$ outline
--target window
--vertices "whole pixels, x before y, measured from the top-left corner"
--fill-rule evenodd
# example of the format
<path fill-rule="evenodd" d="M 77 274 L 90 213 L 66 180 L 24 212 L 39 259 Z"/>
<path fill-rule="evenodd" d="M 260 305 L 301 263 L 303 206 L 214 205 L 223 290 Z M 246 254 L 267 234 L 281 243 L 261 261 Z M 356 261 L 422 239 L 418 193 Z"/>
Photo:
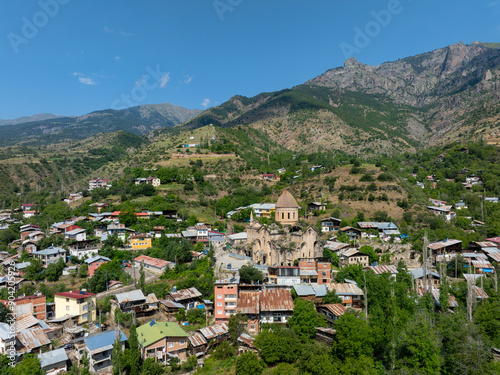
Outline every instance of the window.
<path fill-rule="evenodd" d="M 186 344 L 185 343 L 185 340 L 181 340 L 180 343 L 182 345 Z"/>
<path fill-rule="evenodd" d="M 288 219 L 290 219 L 290 213 L 288 213 Z"/>
<path fill-rule="evenodd" d="M 88 309 L 88 305 L 84 305 L 83 307 L 83 311 L 87 311 Z"/>
<path fill-rule="evenodd" d="M 69 311 L 70 309 L 70 307 L 68 306 L 66 306 L 66 311 Z"/>
<path fill-rule="evenodd" d="M 222 294 L 218 294 L 217 297 L 217 299 L 222 299 Z"/>
<path fill-rule="evenodd" d="M 66 302 L 69 302 L 69 298 L 66 298 Z"/>
<path fill-rule="evenodd" d="M 87 313 L 82 315 L 82 320 L 87 320 L 88 318 L 88 314 Z"/>
<path fill-rule="evenodd" d="M 170 348 L 174 347 L 174 343 L 173 342 L 169 342 L 168 345 L 169 349 Z"/>
<path fill-rule="evenodd" d="M 217 314 L 220 315 L 224 314 L 223 313 L 223 310 L 217 310 Z"/>
<path fill-rule="evenodd" d="M 222 307 L 222 302 L 217 302 L 217 307 Z"/>

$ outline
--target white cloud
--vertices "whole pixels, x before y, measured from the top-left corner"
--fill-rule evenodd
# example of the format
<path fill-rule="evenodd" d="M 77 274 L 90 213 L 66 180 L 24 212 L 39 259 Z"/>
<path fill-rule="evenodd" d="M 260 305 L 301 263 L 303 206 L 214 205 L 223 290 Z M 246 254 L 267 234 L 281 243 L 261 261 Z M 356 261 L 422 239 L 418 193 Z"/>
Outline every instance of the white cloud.
<path fill-rule="evenodd" d="M 489 3 L 487 6 L 487 8 L 493 7 L 499 4 L 499 2 L 497 1 L 496 1 Z"/>
<path fill-rule="evenodd" d="M 111 28 L 107 26 L 104 27 L 104 32 L 107 33 L 114 33 L 114 29 Z"/>
<path fill-rule="evenodd" d="M 166 86 L 170 80 L 170 73 L 166 73 L 161 76 L 161 78 L 160 87 L 162 88 L 166 87 Z"/>
<path fill-rule="evenodd" d="M 86 85 L 96 85 L 97 83 L 96 81 L 89 77 L 87 77 L 81 73 L 79 72 L 74 72 L 72 75 L 76 77 L 78 77 L 78 81 L 83 84 Z"/>
<path fill-rule="evenodd" d="M 122 31 L 120 31 L 120 33 L 122 36 L 129 37 L 134 35 L 133 33 Z"/>
<path fill-rule="evenodd" d="M 184 82 L 185 84 L 189 84 L 192 81 L 193 77 L 194 76 L 186 75 L 185 74 L 185 78 Z"/>
<path fill-rule="evenodd" d="M 207 98 L 203 99 L 203 100 L 201 104 L 202 107 L 206 108 L 210 105 L 211 101 L 210 99 Z"/>
<path fill-rule="evenodd" d="M 116 60 L 120 60 L 120 56 L 116 56 L 115 59 Z"/>

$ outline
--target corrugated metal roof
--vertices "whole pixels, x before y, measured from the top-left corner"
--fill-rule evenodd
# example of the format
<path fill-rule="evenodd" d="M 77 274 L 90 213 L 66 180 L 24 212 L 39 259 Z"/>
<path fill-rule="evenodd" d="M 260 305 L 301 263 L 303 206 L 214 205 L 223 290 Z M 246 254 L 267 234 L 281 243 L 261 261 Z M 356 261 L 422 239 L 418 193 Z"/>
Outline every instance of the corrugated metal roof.
<path fill-rule="evenodd" d="M 15 325 L 16 329 L 17 332 L 30 328 L 36 325 L 38 325 L 38 319 L 37 319 L 30 313 L 29 313 L 22 316 L 18 319 L 17 320 Z"/>
<path fill-rule="evenodd" d="M 65 363 L 68 359 L 66 352 L 64 348 L 60 348 L 55 350 L 43 353 L 38 355 L 42 369 L 49 366 L 57 364 L 63 362 Z"/>
<path fill-rule="evenodd" d="M 259 314 L 260 310 L 260 292 L 242 292 L 239 294 L 239 298 L 237 307 L 237 311 L 243 314 Z"/>
<path fill-rule="evenodd" d="M 344 314 L 347 310 L 347 309 L 343 304 L 339 303 L 334 303 L 336 304 L 327 304 L 319 306 L 319 308 L 323 308 L 329 311 L 333 314 L 338 317 Z"/>
<path fill-rule="evenodd" d="M 484 299 L 489 298 L 489 297 L 485 291 L 481 288 L 477 286 L 474 286 L 475 292 L 478 298 L 482 298 Z"/>
<path fill-rule="evenodd" d="M 483 274 L 463 274 L 464 278 L 468 281 L 475 281 L 477 279 L 486 276 Z"/>
<path fill-rule="evenodd" d="M 146 300 L 146 298 L 141 290 L 135 290 L 127 292 L 126 292 L 115 295 L 118 302 L 119 304 L 128 302 Z"/>
<path fill-rule="evenodd" d="M 479 247 L 484 248 L 491 247 L 499 249 L 498 248 L 499 243 L 488 241 L 484 241 L 482 242 L 475 242 Z"/>
<path fill-rule="evenodd" d="M 318 285 L 313 285 L 313 289 L 315 290 L 316 296 L 317 297 L 325 297 L 328 291 L 326 284 L 316 284 Z"/>
<path fill-rule="evenodd" d="M 92 354 L 98 353 L 105 350 L 112 348 L 114 343 L 116 339 L 116 330 L 108 330 L 110 331 L 101 332 L 97 334 L 85 337 L 85 342 L 88 349 Z M 121 342 L 127 341 L 127 338 L 120 329 L 119 332 Z"/>
<path fill-rule="evenodd" d="M 340 250 L 346 247 L 347 247 L 351 246 L 349 244 L 333 241 L 327 241 L 327 242 L 324 247 L 329 249 L 335 252 Z"/>
<path fill-rule="evenodd" d="M 335 290 L 336 294 L 339 295 L 349 295 L 353 296 L 364 295 L 363 291 L 356 285 L 355 284 L 343 283 L 330 283 L 328 284 L 327 285 L 329 290 Z"/>
<path fill-rule="evenodd" d="M 165 300 L 159 300 L 159 303 L 164 305 L 165 306 L 169 308 L 174 308 L 183 309 L 185 308 L 184 305 L 178 303 L 173 301 Z"/>
<path fill-rule="evenodd" d="M 366 256 L 368 254 L 363 253 L 356 249 L 350 249 L 340 254 L 343 256 L 348 257 L 353 256 L 357 254 L 364 255 Z"/>
<path fill-rule="evenodd" d="M 97 261 L 111 261 L 111 259 L 101 255 L 97 255 L 95 256 L 87 259 L 84 261 L 88 264 L 90 264 Z"/>
<path fill-rule="evenodd" d="M 201 334 L 205 337 L 206 340 L 210 340 L 213 338 L 224 335 L 228 333 L 228 327 L 226 323 L 219 323 L 221 324 L 217 324 L 203 328 L 199 330 Z"/>
<path fill-rule="evenodd" d="M 192 346 L 195 347 L 207 344 L 207 342 L 202 334 L 198 332 L 197 332 L 188 338 Z"/>
<path fill-rule="evenodd" d="M 392 265 L 380 265 L 376 266 L 372 266 L 366 267 L 371 270 L 376 274 L 388 273 L 393 274 L 397 274 L 398 272 L 396 266 Z"/>
<path fill-rule="evenodd" d="M 146 298 L 146 302 L 149 304 L 153 304 L 158 303 L 158 300 L 155 294 L 154 293 L 150 293 Z"/>
<path fill-rule="evenodd" d="M 180 301 L 192 298 L 198 298 L 202 296 L 202 295 L 196 288 L 192 287 L 193 288 L 183 289 L 175 292 L 171 292 L 169 293 L 172 298 L 176 301 Z"/>
<path fill-rule="evenodd" d="M 491 263 L 487 261 L 483 260 L 473 260 L 472 262 L 473 266 L 477 269 L 478 268 L 487 268 L 492 269 L 493 267 Z"/>
<path fill-rule="evenodd" d="M 424 277 L 425 273 L 423 268 L 417 268 L 419 269 L 410 270 L 409 273 L 411 273 L 413 275 L 414 279 L 419 279 L 423 277 Z M 437 278 L 440 278 L 440 275 L 436 273 L 429 270 L 427 270 L 427 275 L 431 275 Z"/>
<path fill-rule="evenodd" d="M 26 349 L 28 351 L 38 348 L 42 346 L 50 344 L 51 342 L 46 334 L 41 327 L 35 327 L 33 328 L 27 329 L 20 331 L 17 337 L 18 339 Z"/>
<path fill-rule="evenodd" d="M 447 240 L 441 241 L 433 243 L 432 243 L 427 247 L 432 250 L 437 250 L 442 249 L 449 246 L 462 243 L 462 241 L 457 240 L 453 239 L 449 239 Z"/>
<path fill-rule="evenodd" d="M 489 257 L 493 260 L 500 263 L 500 251 L 496 252 L 490 252 L 488 253 L 488 257 Z"/>
<path fill-rule="evenodd" d="M 300 270 L 300 276 L 318 276 L 318 272 L 315 270 Z"/>
<path fill-rule="evenodd" d="M 306 296 L 316 295 L 316 293 L 313 288 L 309 285 L 294 285 L 293 287 L 295 291 L 299 297 Z"/>
<path fill-rule="evenodd" d="M 278 311 L 293 311 L 294 305 L 291 295 L 290 290 L 280 289 L 275 290 L 270 290 L 262 291 L 260 298 L 261 302 L 260 306 L 261 308 L 261 312 Z"/>
<path fill-rule="evenodd" d="M 245 333 L 243 333 L 238 337 L 238 341 L 239 341 L 253 348 L 255 348 L 254 342 L 255 340 L 255 338 Z"/>
<path fill-rule="evenodd" d="M 59 247 L 54 247 L 52 246 L 48 248 L 43 250 L 38 251 L 31 253 L 34 255 L 48 255 L 65 254 L 66 252 L 67 251 Z"/>
<path fill-rule="evenodd" d="M 315 327 L 316 330 L 333 335 L 336 334 L 336 330 L 329 328 L 319 327 Z"/>

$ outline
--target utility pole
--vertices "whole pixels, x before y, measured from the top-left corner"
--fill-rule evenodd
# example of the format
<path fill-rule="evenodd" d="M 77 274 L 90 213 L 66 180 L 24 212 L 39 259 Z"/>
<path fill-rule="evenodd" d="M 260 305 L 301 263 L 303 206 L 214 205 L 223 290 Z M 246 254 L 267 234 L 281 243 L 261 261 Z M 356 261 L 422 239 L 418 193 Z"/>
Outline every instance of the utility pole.
<path fill-rule="evenodd" d="M 110 290 L 108 288 L 107 270 L 105 273 L 106 275 L 106 291 Z"/>
<path fill-rule="evenodd" d="M 427 272 L 428 274 L 427 263 L 428 244 L 427 235 L 427 230 L 424 235 L 423 248 L 423 262 L 424 270 L 423 268 L 424 273 L 423 278 L 424 276 L 423 282 L 424 280 L 424 293 L 427 293 L 428 289 L 428 277 Z"/>
<path fill-rule="evenodd" d="M 368 306 L 367 295 L 366 278 L 366 273 L 367 272 L 363 271 L 364 281 L 364 296 L 365 314 L 365 319 L 368 324 L 368 312 L 367 310 Z"/>

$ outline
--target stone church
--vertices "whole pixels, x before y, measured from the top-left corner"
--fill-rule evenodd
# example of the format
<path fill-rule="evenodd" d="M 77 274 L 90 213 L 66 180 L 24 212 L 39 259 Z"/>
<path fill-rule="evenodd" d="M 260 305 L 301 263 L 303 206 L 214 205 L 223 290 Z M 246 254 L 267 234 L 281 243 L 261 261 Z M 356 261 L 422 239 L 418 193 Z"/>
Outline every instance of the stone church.
<path fill-rule="evenodd" d="M 278 200 L 275 207 L 275 221 L 283 226 L 275 225 L 267 226 L 254 221 L 252 216 L 250 225 L 247 229 L 247 243 L 250 247 L 247 255 L 251 256 L 254 264 L 258 264 L 272 266 L 292 266 L 295 260 L 301 258 L 314 258 L 323 256 L 323 246 L 319 239 L 319 233 L 314 227 L 310 226 L 303 228 L 298 225 L 299 213 L 299 207 L 295 199 L 288 191 L 284 191 Z"/>

